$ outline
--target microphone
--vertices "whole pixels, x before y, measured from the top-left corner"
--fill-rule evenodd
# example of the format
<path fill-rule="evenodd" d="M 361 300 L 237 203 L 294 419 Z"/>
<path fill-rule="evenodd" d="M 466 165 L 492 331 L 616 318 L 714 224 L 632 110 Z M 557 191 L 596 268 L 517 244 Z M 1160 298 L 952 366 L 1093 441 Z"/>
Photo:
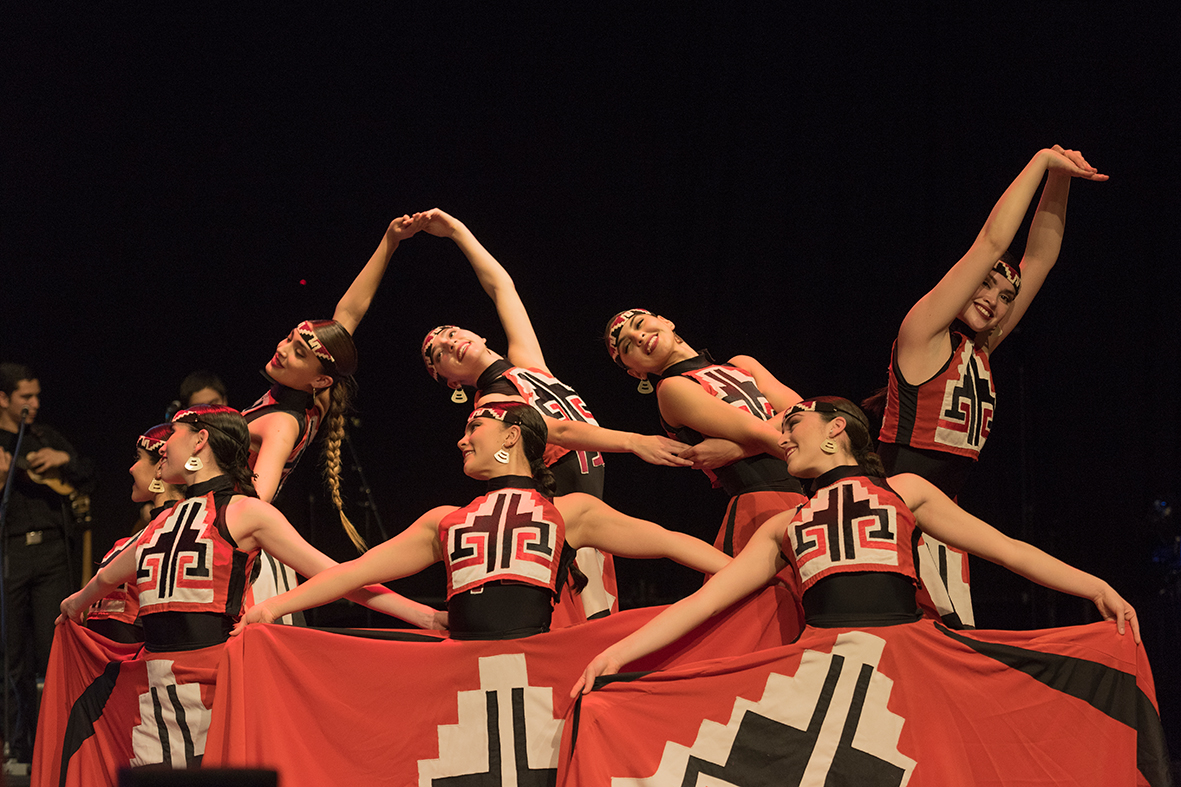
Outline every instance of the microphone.
<path fill-rule="evenodd" d="M 20 421 L 23 423 L 27 418 L 29 411 L 29 406 L 25 406 L 22 408 Z"/>

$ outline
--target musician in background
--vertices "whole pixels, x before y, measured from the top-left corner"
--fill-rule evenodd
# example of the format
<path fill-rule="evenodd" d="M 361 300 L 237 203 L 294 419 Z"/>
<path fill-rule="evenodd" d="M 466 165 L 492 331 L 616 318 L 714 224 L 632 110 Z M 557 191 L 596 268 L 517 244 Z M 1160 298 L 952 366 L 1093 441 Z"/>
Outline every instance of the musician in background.
<path fill-rule="evenodd" d="M 17 465 L 4 524 L 4 585 L 7 616 L 8 690 L 13 691 L 10 707 L 12 737 L 8 753 L 19 763 L 31 762 L 39 705 L 36 679 L 45 674 L 60 601 L 77 589 L 78 572 L 71 569 L 70 543 L 73 527 L 70 491 L 85 489 L 94 472 L 90 460 L 80 459 L 72 445 L 53 428 L 36 422 L 40 404 L 41 387 L 32 369 L 21 364 L 0 363 L 0 479 L 6 479 L 12 463 Z M 18 457 L 13 456 L 23 412 L 27 426 Z"/>
<path fill-rule="evenodd" d="M 197 404 L 228 405 L 227 387 L 221 378 L 214 372 L 203 369 L 191 373 L 185 377 L 180 386 L 178 398 L 172 401 L 165 412 L 164 421 L 169 423 L 177 411 Z"/>

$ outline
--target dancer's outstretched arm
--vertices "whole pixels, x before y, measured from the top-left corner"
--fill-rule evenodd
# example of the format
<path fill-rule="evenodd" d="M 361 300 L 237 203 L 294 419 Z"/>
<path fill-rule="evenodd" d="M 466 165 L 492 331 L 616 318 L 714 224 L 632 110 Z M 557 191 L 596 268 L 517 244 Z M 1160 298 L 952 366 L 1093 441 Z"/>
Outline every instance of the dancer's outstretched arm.
<path fill-rule="evenodd" d="M 780 552 L 784 531 L 795 512 L 784 512 L 767 520 L 738 555 L 692 595 L 677 602 L 632 634 L 603 651 L 590 662 L 571 691 L 571 697 L 591 691 L 596 676 L 615 674 L 624 666 L 677 640 L 707 620 L 770 582 L 786 565 Z"/>
<path fill-rule="evenodd" d="M 1062 175 L 1100 181 L 1107 179 L 1075 152 L 1055 146 L 1038 152 L 1001 196 L 968 251 L 948 272 L 932 290 L 922 297 L 908 313 L 900 328 L 898 338 L 898 361 L 906 377 L 913 380 L 925 379 L 945 361 L 951 349 L 947 330 L 1011 243 L 1046 172 L 1057 171 Z M 1049 250 L 1043 238 L 1034 237 L 1035 246 Z M 1050 229 L 1048 224 L 1038 228 L 1037 236 Z M 1048 212 L 1054 211 L 1055 199 L 1045 206 Z"/>
<path fill-rule="evenodd" d="M 1135 642 L 1140 643 L 1139 626 L 1135 611 L 1107 582 L 1075 568 L 1029 544 L 1009 537 L 981 520 L 966 512 L 930 482 L 914 474 L 902 474 L 889 478 L 890 484 L 907 503 L 922 530 L 949 545 L 996 563 L 1028 579 L 1055 590 L 1091 600 L 1105 619 L 1115 621 L 1119 634 L 1125 633 L 1125 623 L 1130 623 Z"/>
<path fill-rule="evenodd" d="M 380 284 L 392 255 L 402 240 L 409 238 L 424 227 L 426 223 L 426 219 L 404 215 L 390 223 L 377 248 L 338 303 L 333 316 L 350 334 L 354 334 L 357 327 L 365 315 Z"/>

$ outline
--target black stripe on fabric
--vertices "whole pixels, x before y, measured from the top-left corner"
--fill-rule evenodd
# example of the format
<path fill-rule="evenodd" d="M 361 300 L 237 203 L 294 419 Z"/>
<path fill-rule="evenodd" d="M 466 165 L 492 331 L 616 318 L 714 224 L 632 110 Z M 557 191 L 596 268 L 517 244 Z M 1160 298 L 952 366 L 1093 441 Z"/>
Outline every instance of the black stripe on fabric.
<path fill-rule="evenodd" d="M 488 737 L 488 774 L 500 774 L 502 769 L 501 760 L 501 747 L 499 721 L 499 699 L 497 691 L 488 691 L 486 695 L 487 729 Z"/>
<path fill-rule="evenodd" d="M 176 684 L 169 684 L 166 690 L 174 711 L 176 720 L 184 741 L 185 750 L 184 754 L 186 763 L 191 762 L 195 755 L 195 745 L 187 721 L 187 717 L 183 703 L 179 697 Z"/>
<path fill-rule="evenodd" d="M 807 729 L 810 736 L 815 738 L 819 733 L 833 700 L 845 659 L 840 655 L 832 654 L 828 671 Z"/>
<path fill-rule="evenodd" d="M 874 671 L 874 667 L 868 664 L 862 664 L 842 732 L 839 747 L 841 749 L 853 749 L 853 741 L 859 725 L 867 694 Z"/>
<path fill-rule="evenodd" d="M 607 685 L 614 682 L 630 682 L 645 677 L 654 671 L 638 671 L 634 672 L 618 673 L 610 675 L 598 675 L 594 680 L 592 690 L 598 690 Z M 581 705 L 584 695 L 580 693 L 575 703 L 573 711 L 572 726 L 569 755 L 573 756 L 578 737 L 581 712 Z"/>
<path fill-rule="evenodd" d="M 170 742 L 167 727 L 163 717 L 163 711 L 157 687 L 151 687 L 150 691 L 157 728 L 157 734 L 161 744 L 162 760 L 163 763 L 171 763 L 171 757 Z"/>
<path fill-rule="evenodd" d="M 1151 701 L 1138 686 L 1135 675 L 1095 662 L 1073 657 L 976 640 L 950 630 L 936 622 L 935 628 L 943 634 L 981 654 L 1026 674 L 1050 688 L 1085 702 L 1111 718 L 1135 730 L 1137 734 L 1137 768 L 1152 787 L 1168 787 L 1173 784 L 1170 772 L 1170 761 L 1158 712 Z"/>
<path fill-rule="evenodd" d="M 102 715 L 106 704 L 115 686 L 120 670 L 121 662 L 110 662 L 78 698 L 71 707 L 64 737 L 59 776 L 59 785 L 63 787 L 66 783 L 69 762 L 87 739 L 95 734 L 94 725 Z"/>
<path fill-rule="evenodd" d="M 727 556 L 734 557 L 734 535 L 736 524 L 737 509 L 740 501 L 736 497 L 731 499 L 727 512 L 723 540 L 722 550 Z"/>

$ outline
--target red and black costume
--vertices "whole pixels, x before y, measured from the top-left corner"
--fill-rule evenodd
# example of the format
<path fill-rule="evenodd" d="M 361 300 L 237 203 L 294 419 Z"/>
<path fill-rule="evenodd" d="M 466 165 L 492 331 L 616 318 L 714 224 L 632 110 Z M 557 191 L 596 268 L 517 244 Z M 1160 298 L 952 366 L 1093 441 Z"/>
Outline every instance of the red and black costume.
<path fill-rule="evenodd" d="M 486 393 L 520 397 L 543 415 L 556 420 L 575 421 L 599 425 L 579 394 L 563 382 L 542 370 L 514 366 L 503 358 L 496 360 L 482 372 L 477 381 L 476 402 Z M 549 443 L 544 454 L 545 465 L 554 473 L 559 495 L 575 492 L 585 492 L 601 499 L 604 485 L 604 460 L 600 452 L 574 451 Z"/>
<path fill-rule="evenodd" d="M 136 553 L 135 591 L 138 596 L 145 643 L 141 650 L 122 653 L 73 702 L 65 728 L 64 742 L 49 744 L 49 752 L 61 751 L 54 761 L 39 760 L 43 772 L 61 773 L 60 783 L 73 785 L 116 784 L 120 767 L 165 763 L 177 767 L 200 764 L 215 696 L 216 670 L 230 631 L 240 616 L 248 579 L 257 551 L 241 551 L 226 526 L 225 510 L 235 492 L 231 478 L 223 475 L 188 487 L 188 497 L 165 515 L 156 517 L 130 546 Z M 59 721 L 43 714 L 41 725 L 52 729 Z M 75 635 L 71 644 L 87 642 Z"/>
<path fill-rule="evenodd" d="M 189 487 L 186 499 L 174 507 L 169 514 L 150 523 L 136 541 L 137 562 L 136 589 L 139 598 L 141 622 L 145 631 L 145 646 L 148 651 L 172 651 L 196 649 L 223 643 L 242 611 L 246 587 L 257 551 L 245 552 L 238 548 L 225 523 L 225 507 L 236 493 L 229 476 L 220 476 Z"/>
<path fill-rule="evenodd" d="M 285 462 L 275 494 L 277 498 L 286 480 L 308 447 L 315 439 L 322 421 L 322 413 L 313 394 L 275 383 L 256 403 L 241 413 L 248 423 L 270 413 L 279 412 L 287 413 L 295 419 L 299 426 L 296 442 Z M 250 604 L 259 602 L 297 587 L 298 580 L 294 571 L 265 552 L 261 552 L 259 559 L 260 564 L 258 574 L 252 585 Z M 284 617 L 278 623 L 304 625 L 305 618 L 302 611 Z M 249 464 L 253 467 L 258 455 L 252 450 Z"/>
<path fill-rule="evenodd" d="M 964 333 L 951 329 L 952 352 L 943 367 L 928 380 L 914 385 L 904 378 L 897 362 L 897 341 L 892 351 L 886 407 L 879 439 L 879 454 L 889 475 L 911 472 L 925 478 L 955 500 L 990 431 L 996 402 L 996 393 L 987 352 Z M 928 536 L 922 559 L 922 571 L 934 599 L 936 610 L 950 626 L 974 626 L 968 555 Z M 934 586 L 937 574 L 947 592 Z"/>
<path fill-rule="evenodd" d="M 696 784 L 700 775 L 728 784 L 857 784 L 861 785 L 1042 784 L 1166 785 L 1172 783 L 1147 656 L 1129 634 L 1118 636 L 1112 622 L 1032 632 L 976 631 L 958 633 L 919 615 L 915 600 L 915 525 L 912 513 L 882 479 L 866 477 L 857 467 L 840 467 L 817 478 L 815 493 L 786 530 L 782 551 L 797 574 L 808 625 L 796 643 L 737 657 L 703 662 L 664 672 L 622 674 L 601 679 L 575 714 L 574 746 L 560 774 L 566 784 L 609 785 L 612 778 L 631 778 L 654 784 Z"/>
<path fill-rule="evenodd" d="M 715 488 L 722 488 L 730 497 L 724 521 L 714 543 L 715 547 L 731 556 L 738 553 L 762 523 L 775 514 L 794 508 L 805 501 L 799 482 L 790 475 L 782 458 L 759 454 L 713 470 L 704 470 Z M 683 377 L 699 385 L 709 394 L 725 403 L 766 421 L 775 415 L 774 408 L 757 386 L 752 375 L 733 365 L 716 363 L 705 350 L 700 355 L 672 365 L 659 375 L 649 374 L 657 388 L 663 380 L 676 376 Z M 662 417 L 661 422 L 669 436 L 691 445 L 701 443 L 706 437 L 688 426 L 672 427 Z"/>
<path fill-rule="evenodd" d="M 555 598 L 565 581 L 575 552 L 565 542 L 565 523 L 553 503 L 538 492 L 533 478 L 521 476 L 503 476 L 488 480 L 488 491 L 466 506 L 444 516 L 438 527 L 447 575 L 447 597 L 451 637 L 458 639 L 505 639 L 527 636 L 549 630 Z"/>
<path fill-rule="evenodd" d="M 314 441 L 322 419 L 322 413 L 313 394 L 276 383 L 249 408 L 241 412 L 248 423 L 273 412 L 284 412 L 290 414 L 299 424 L 298 438 L 284 465 L 276 492 L 277 496 L 287 478 L 293 470 L 309 445 Z M 252 451 L 250 462 L 252 467 L 257 455 Z"/>
<path fill-rule="evenodd" d="M 944 366 L 927 381 L 915 384 L 906 380 L 898 367 L 896 342 L 892 351 L 886 407 L 879 437 L 881 457 L 890 475 L 911 471 L 929 480 L 954 499 L 991 430 L 996 398 L 988 354 L 963 333 L 951 330 L 952 352 Z"/>
<path fill-rule="evenodd" d="M 572 388 L 543 370 L 514 366 L 502 357 L 489 365 L 477 379 L 475 402 L 487 393 L 519 397 L 547 418 L 599 425 L 580 395 Z M 558 606 L 556 625 L 568 625 L 618 612 L 618 590 L 612 555 L 589 548 L 578 551 L 578 566 L 587 577 L 588 584 L 577 598 L 567 590 L 563 592 Z M 575 451 L 548 443 L 543 457 L 546 465 L 554 475 L 557 495 L 583 492 L 602 499 L 604 486 L 605 464 L 601 452 Z"/>

